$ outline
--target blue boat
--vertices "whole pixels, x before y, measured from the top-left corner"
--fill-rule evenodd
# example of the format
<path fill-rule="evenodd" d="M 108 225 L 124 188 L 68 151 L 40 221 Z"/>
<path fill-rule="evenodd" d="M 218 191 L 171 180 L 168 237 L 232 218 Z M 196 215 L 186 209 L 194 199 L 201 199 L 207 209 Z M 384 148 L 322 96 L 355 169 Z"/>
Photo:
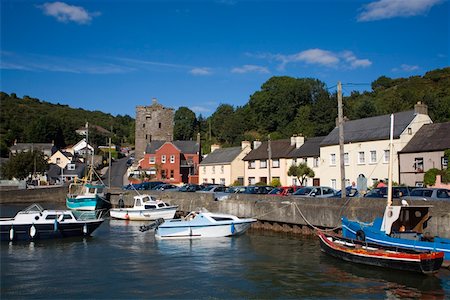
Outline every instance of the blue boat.
<path fill-rule="evenodd" d="M 107 201 L 105 191 L 104 193 L 105 186 L 101 184 L 96 184 L 88 183 L 78 184 L 74 183 L 69 186 L 69 192 L 66 197 L 66 206 L 70 209 L 74 210 L 87 211 L 93 211 L 98 210 L 104 208 L 109 201 Z"/>
<path fill-rule="evenodd" d="M 385 210 L 383 218 L 376 218 L 373 223 L 365 223 L 353 220 L 349 220 L 345 217 L 342 218 L 342 235 L 347 238 L 358 239 L 364 241 L 385 245 L 417 250 L 423 250 L 440 251 L 444 252 L 444 266 L 450 265 L 450 239 L 430 236 L 426 229 L 428 221 L 431 217 L 429 210 L 431 206 L 388 205 Z"/>

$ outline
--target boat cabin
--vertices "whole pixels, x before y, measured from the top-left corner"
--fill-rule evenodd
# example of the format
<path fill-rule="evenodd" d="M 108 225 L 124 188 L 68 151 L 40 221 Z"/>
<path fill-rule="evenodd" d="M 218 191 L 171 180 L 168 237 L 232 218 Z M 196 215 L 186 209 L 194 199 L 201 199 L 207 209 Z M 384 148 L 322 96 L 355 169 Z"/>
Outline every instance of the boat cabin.
<path fill-rule="evenodd" d="M 136 195 L 138 196 L 134 196 L 134 205 L 133 207 L 137 209 L 155 209 L 169 207 L 170 205 L 160 200 L 157 200 L 154 196 L 146 195 Z"/>
<path fill-rule="evenodd" d="M 410 239 L 416 239 L 424 233 L 424 229 L 428 226 L 427 221 L 431 218 L 429 210 L 432 206 L 388 206 L 386 207 L 381 227 L 381 231 L 385 231 L 386 234 L 394 237 L 398 237 Z"/>

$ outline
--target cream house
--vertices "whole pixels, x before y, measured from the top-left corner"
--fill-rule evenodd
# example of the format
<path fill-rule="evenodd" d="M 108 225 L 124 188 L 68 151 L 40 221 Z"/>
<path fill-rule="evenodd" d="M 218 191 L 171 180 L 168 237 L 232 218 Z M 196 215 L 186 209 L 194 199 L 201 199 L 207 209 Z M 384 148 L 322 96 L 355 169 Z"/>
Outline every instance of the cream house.
<path fill-rule="evenodd" d="M 48 159 L 48 163 L 57 165 L 62 169 L 66 168 L 67 164 L 69 164 L 71 161 L 72 163 L 73 155 L 69 152 L 64 152 L 60 150 L 58 150 Z"/>
<path fill-rule="evenodd" d="M 246 141 L 242 141 L 241 147 L 220 148 L 220 147 L 214 144 L 211 148 L 211 153 L 206 156 L 199 165 L 199 183 L 210 183 L 215 184 L 230 185 L 237 181 L 243 184 L 244 180 L 244 164 L 243 157 L 247 155 L 251 151 L 250 142 Z"/>
<path fill-rule="evenodd" d="M 405 147 L 400 151 L 399 156 L 400 178 L 399 183 L 411 186 L 423 186 L 424 174 L 430 169 L 435 168 L 441 170 L 448 168 L 448 159 L 444 155 L 444 151 L 450 148 L 450 122 L 443 123 L 427 124 L 421 127 L 419 130 Z"/>
<path fill-rule="evenodd" d="M 245 176 L 244 185 L 253 185 L 260 182 L 270 184 L 273 179 L 278 179 L 283 186 L 291 185 L 293 178 L 287 175 L 289 168 L 293 163 L 292 151 L 301 147 L 304 142 L 304 138 L 301 136 L 294 136 L 289 139 L 286 139 L 260 142 L 255 140 L 253 150 L 248 155 L 244 157 L 245 167 Z"/>
<path fill-rule="evenodd" d="M 349 121 L 344 122 L 344 154 L 345 176 L 346 185 L 350 185 L 353 182 L 361 182 L 366 181 L 365 186 L 359 186 L 363 189 L 370 187 L 379 180 L 387 180 L 388 176 L 390 127 L 390 114 L 362 119 Z M 393 181 L 399 183 L 399 169 L 398 152 L 403 149 L 423 125 L 433 123 L 427 112 L 427 106 L 419 102 L 415 106 L 414 110 L 405 111 L 394 114 L 394 125 L 393 146 L 394 152 L 393 175 Z M 339 131 L 336 126 L 330 134 L 325 137 L 320 146 L 320 160 L 319 164 L 320 172 L 320 184 L 329 186 L 333 188 L 340 189 L 340 177 Z"/>

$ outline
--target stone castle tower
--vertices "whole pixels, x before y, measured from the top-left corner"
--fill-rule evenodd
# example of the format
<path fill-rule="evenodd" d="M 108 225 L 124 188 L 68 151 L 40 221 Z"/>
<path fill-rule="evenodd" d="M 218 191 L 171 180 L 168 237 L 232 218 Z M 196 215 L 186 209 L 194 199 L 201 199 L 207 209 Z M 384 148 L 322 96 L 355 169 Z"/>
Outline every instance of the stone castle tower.
<path fill-rule="evenodd" d="M 153 140 L 171 141 L 173 136 L 174 120 L 174 108 L 167 108 L 157 103 L 157 99 L 153 97 L 151 106 L 136 106 L 135 135 L 135 156 L 137 161 L 143 159 L 147 144 Z"/>

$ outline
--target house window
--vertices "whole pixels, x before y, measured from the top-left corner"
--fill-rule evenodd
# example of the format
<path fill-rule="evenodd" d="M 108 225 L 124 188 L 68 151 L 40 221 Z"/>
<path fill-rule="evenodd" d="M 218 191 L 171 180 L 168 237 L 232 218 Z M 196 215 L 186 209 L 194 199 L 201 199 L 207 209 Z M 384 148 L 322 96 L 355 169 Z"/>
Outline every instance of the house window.
<path fill-rule="evenodd" d="M 331 179 L 331 187 L 334 189 L 336 189 L 337 183 L 336 179 Z"/>
<path fill-rule="evenodd" d="M 203 181 L 205 183 L 209 182 L 208 181 L 207 178 L 204 178 Z"/>
<path fill-rule="evenodd" d="M 220 183 L 221 185 L 225 185 L 225 178 L 220 178 Z"/>
<path fill-rule="evenodd" d="M 174 177 L 174 170 L 170 170 L 170 178 L 173 179 Z"/>
<path fill-rule="evenodd" d="M 249 177 L 248 180 L 248 184 L 250 185 L 254 185 L 256 183 L 255 178 L 256 177 Z"/>
<path fill-rule="evenodd" d="M 262 182 L 266 184 L 267 184 L 267 177 L 260 177 L 260 182 Z"/>
<path fill-rule="evenodd" d="M 279 159 L 274 159 L 273 161 L 272 159 L 272 164 L 273 168 L 279 168 L 280 166 L 280 164 Z"/>
<path fill-rule="evenodd" d="M 251 169 L 255 169 L 255 161 L 253 160 L 251 161 L 249 161 L 249 165 L 248 168 Z"/>
<path fill-rule="evenodd" d="M 141 124 L 144 125 L 141 127 L 145 128 L 145 123 Z"/>
<path fill-rule="evenodd" d="M 336 165 L 336 154 L 332 153 L 334 154 L 330 154 L 330 165 L 332 166 Z"/>
<path fill-rule="evenodd" d="M 344 164 L 348 166 L 349 164 L 349 153 L 344 153 Z"/>
<path fill-rule="evenodd" d="M 313 167 L 317 168 L 318 166 L 319 168 L 319 157 L 314 157 L 313 163 Z"/>
<path fill-rule="evenodd" d="M 370 163 L 375 163 L 377 162 L 376 151 L 372 150 L 371 152 L 370 150 Z"/>
<path fill-rule="evenodd" d="M 365 152 L 363 151 L 359 152 L 358 153 L 358 164 L 364 164 L 365 162 Z"/>
<path fill-rule="evenodd" d="M 61 162 L 61 158 L 56 158 L 56 164 L 62 163 Z"/>
<path fill-rule="evenodd" d="M 166 179 L 166 170 L 161 170 L 161 177 L 162 179 Z"/>
<path fill-rule="evenodd" d="M 170 163 L 173 163 L 171 164 L 175 163 L 175 155 L 171 155 L 170 158 Z"/>
<path fill-rule="evenodd" d="M 448 157 L 441 157 L 441 168 L 442 170 L 448 168 Z"/>
<path fill-rule="evenodd" d="M 159 130 L 161 127 L 161 123 L 158 123 Z"/>
<path fill-rule="evenodd" d="M 221 166 L 221 168 L 220 173 L 223 174 L 224 174 L 224 166 Z"/>
<path fill-rule="evenodd" d="M 385 163 L 389 163 L 390 151 L 391 150 L 384 150 L 384 155 L 383 162 Z"/>
<path fill-rule="evenodd" d="M 149 163 L 151 164 L 155 164 L 155 157 L 154 156 L 150 156 L 149 159 Z"/>
<path fill-rule="evenodd" d="M 212 166 L 212 174 L 215 174 L 215 166 Z"/>
<path fill-rule="evenodd" d="M 407 128 L 408 135 L 412 135 L 412 128 L 410 127 Z"/>
<path fill-rule="evenodd" d="M 204 166 L 203 169 L 203 173 L 206 174 L 206 166 Z M 206 180 L 206 179 L 205 178 L 205 180 Z"/>
<path fill-rule="evenodd" d="M 266 168 L 267 168 L 267 160 L 261 160 L 260 163 L 260 167 L 261 169 Z"/>
<path fill-rule="evenodd" d="M 75 170 L 75 164 L 68 164 L 67 166 L 67 170 Z"/>
<path fill-rule="evenodd" d="M 166 163 L 166 155 L 162 155 L 161 160 L 162 163 Z"/>
<path fill-rule="evenodd" d="M 423 157 L 417 157 L 419 158 L 415 158 L 414 167 L 415 171 L 418 172 L 423 172 L 424 168 L 423 161 Z"/>

